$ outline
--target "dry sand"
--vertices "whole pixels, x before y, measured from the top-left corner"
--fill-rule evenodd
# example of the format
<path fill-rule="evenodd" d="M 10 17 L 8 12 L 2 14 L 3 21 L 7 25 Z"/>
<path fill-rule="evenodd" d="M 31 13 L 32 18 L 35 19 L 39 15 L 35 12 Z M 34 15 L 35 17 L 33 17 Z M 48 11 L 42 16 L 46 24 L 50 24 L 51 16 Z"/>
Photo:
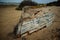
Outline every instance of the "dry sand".
<path fill-rule="evenodd" d="M 14 39 L 11 37 L 9 38 L 8 34 L 11 32 L 13 32 L 13 30 L 16 25 L 19 21 L 20 15 L 21 15 L 21 11 L 15 10 L 16 8 L 16 6 L 3 6 L 1 7 L 0 8 L 0 40 L 22 40 L 20 38 L 16 39 Z M 51 26 L 38 31 L 30 35 L 27 35 L 25 38 L 28 40 L 59 40 L 60 36 L 59 34 L 60 32 L 60 7 L 52 6 L 51 7 L 47 7 L 49 9 L 50 8 L 53 13 L 54 11 L 55 16 L 56 14 L 55 20 Z M 44 8 L 46 9 L 46 7 Z"/>

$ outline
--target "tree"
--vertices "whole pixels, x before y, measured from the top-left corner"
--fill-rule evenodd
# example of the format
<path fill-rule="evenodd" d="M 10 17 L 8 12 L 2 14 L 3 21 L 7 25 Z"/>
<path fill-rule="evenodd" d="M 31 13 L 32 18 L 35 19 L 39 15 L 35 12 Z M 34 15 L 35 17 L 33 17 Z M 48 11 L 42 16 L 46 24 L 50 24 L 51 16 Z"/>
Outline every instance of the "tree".
<path fill-rule="evenodd" d="M 60 0 L 57 0 L 59 1 L 60 1 Z"/>
<path fill-rule="evenodd" d="M 51 2 L 46 5 L 48 6 L 60 6 L 60 0 L 52 2 Z"/>
<path fill-rule="evenodd" d="M 23 0 L 26 1 L 33 1 L 31 0 Z"/>
<path fill-rule="evenodd" d="M 34 2 L 31 0 L 25 0 L 21 2 L 18 8 L 18 9 L 23 10 L 21 9 L 25 6 L 37 6 L 39 4 L 35 2 Z"/>

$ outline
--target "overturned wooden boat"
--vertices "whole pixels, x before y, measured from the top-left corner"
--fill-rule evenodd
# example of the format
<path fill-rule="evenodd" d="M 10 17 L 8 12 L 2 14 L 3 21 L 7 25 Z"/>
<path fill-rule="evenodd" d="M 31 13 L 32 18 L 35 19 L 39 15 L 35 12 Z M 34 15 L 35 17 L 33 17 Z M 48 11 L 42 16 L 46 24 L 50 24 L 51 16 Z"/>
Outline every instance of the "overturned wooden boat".
<path fill-rule="evenodd" d="M 31 8 L 29 9 L 25 7 L 22 14 L 21 19 L 20 17 L 20 22 L 18 23 L 17 30 L 15 30 L 15 35 L 19 36 L 22 35 L 20 36 L 25 36 L 30 34 L 38 30 L 42 29 L 46 27 L 49 27 L 52 23 L 54 21 L 54 17 L 55 17 L 54 13 L 50 11 L 50 9 L 45 8 L 47 9 L 43 8 Z M 26 9 L 27 9 L 27 10 L 26 11 Z"/>

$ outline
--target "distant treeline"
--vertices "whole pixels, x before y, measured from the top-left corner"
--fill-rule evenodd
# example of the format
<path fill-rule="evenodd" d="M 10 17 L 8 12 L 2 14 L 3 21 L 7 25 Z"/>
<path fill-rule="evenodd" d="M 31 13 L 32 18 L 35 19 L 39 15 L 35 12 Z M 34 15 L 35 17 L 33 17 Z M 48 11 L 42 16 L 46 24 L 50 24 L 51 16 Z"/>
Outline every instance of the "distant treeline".
<path fill-rule="evenodd" d="M 60 1 L 56 1 L 45 4 L 39 4 L 35 2 L 31 1 L 22 1 L 18 7 L 17 9 L 21 9 L 20 10 L 25 6 L 39 6 L 37 5 L 42 6 L 60 6 Z"/>
<path fill-rule="evenodd" d="M 18 8 L 16 8 L 20 10 L 25 6 L 42 6 L 40 7 L 47 6 L 60 6 L 60 0 L 52 2 L 45 4 L 41 4 L 31 1 L 23 1 L 20 3 L 16 3 L 12 2 L 14 3 L 7 2 L 9 3 L 1 2 L 0 1 L 0 5 L 16 5 L 14 6 L 18 5 Z"/>
<path fill-rule="evenodd" d="M 60 1 L 54 1 L 56 2 L 51 2 L 46 5 L 48 6 L 60 6 Z"/>
<path fill-rule="evenodd" d="M 0 5 L 19 5 L 21 3 L 11 2 L 0 2 Z"/>
<path fill-rule="evenodd" d="M 23 7 L 26 6 L 37 6 L 38 4 L 38 3 L 31 1 L 22 1 L 18 7 L 18 8 L 22 10 Z"/>

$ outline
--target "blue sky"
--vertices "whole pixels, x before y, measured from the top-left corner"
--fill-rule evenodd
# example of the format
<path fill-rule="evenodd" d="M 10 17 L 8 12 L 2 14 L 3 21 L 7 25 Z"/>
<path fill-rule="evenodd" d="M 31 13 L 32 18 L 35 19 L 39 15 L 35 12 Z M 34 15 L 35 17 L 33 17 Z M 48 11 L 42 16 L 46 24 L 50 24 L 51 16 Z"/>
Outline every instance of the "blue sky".
<path fill-rule="evenodd" d="M 55 1 L 58 1 L 56 0 L 32 0 L 39 3 L 47 3 Z M 0 2 L 15 2 L 19 3 L 24 0 L 0 0 Z"/>

